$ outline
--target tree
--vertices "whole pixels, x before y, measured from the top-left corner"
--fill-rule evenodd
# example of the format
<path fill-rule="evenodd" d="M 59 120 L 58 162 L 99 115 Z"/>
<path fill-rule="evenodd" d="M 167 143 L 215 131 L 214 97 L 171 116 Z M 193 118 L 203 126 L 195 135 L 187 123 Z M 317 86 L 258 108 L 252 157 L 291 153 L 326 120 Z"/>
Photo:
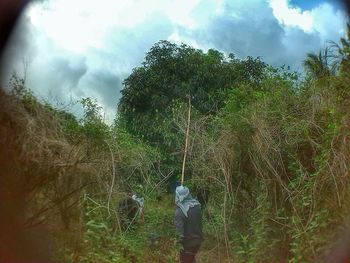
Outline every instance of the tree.
<path fill-rule="evenodd" d="M 326 47 L 325 49 L 321 50 L 320 50 L 318 54 L 312 53 L 308 53 L 306 58 L 304 61 L 304 67 L 306 71 L 313 79 L 317 79 L 328 76 L 335 75 L 336 73 L 337 64 L 331 51 L 330 47 Z"/>
<path fill-rule="evenodd" d="M 345 71 L 349 70 L 350 66 L 350 23 L 347 23 L 347 31 L 346 37 L 340 39 L 340 45 L 334 42 L 331 42 L 331 48 L 335 49 L 336 50 L 338 54 L 335 56 L 337 60 L 338 64 L 339 71 Z"/>
<path fill-rule="evenodd" d="M 84 98 L 80 101 L 84 109 L 84 117 L 80 120 L 81 122 L 82 131 L 85 136 L 86 146 L 86 153 L 88 157 L 95 148 L 102 147 L 106 146 L 104 141 L 107 137 L 109 129 L 108 126 L 104 123 L 101 112 L 102 108 L 98 105 L 96 100 L 92 100 L 91 98 Z"/>
<path fill-rule="evenodd" d="M 345 59 L 349 60 L 350 54 L 350 23 L 347 23 L 347 33 L 346 38 L 341 38 L 340 40 L 342 47 L 339 49 L 339 53 L 343 56 L 343 59 Z"/>
<path fill-rule="evenodd" d="M 178 174 L 181 161 L 184 141 L 183 120 L 187 110 L 188 95 L 191 95 L 192 112 L 194 121 L 204 115 L 216 115 L 223 106 L 226 94 L 230 89 L 243 83 L 249 83 L 253 85 L 260 82 L 266 73 L 266 64 L 259 58 L 248 57 L 242 60 L 238 59 L 232 53 L 227 59 L 223 53 L 210 48 L 206 53 L 199 49 L 196 49 L 185 44 L 177 45 L 168 41 L 160 41 L 154 45 L 146 55 L 144 61 L 140 67 L 135 68 L 129 77 L 125 79 L 121 99 L 118 106 L 118 118 L 115 122 L 132 135 L 142 139 L 158 149 L 163 157 L 162 168 L 169 173 Z"/>
<path fill-rule="evenodd" d="M 165 41 L 160 41 L 154 45 L 146 55 L 145 59 L 141 66 L 134 69 L 130 76 L 124 82 L 124 87 L 118 109 L 120 117 L 119 123 L 123 123 L 131 134 L 142 137 L 149 142 L 159 144 L 164 144 L 164 135 L 160 129 L 173 103 L 187 103 L 187 95 L 191 94 L 191 102 L 194 108 L 201 114 L 216 114 L 223 105 L 225 94 L 230 88 L 244 82 L 259 82 L 263 77 L 266 64 L 258 58 L 249 57 L 244 60 L 237 59 L 232 54 L 227 60 L 221 52 L 210 48 L 206 54 L 201 50 L 193 48 L 185 44 L 178 45 Z"/>

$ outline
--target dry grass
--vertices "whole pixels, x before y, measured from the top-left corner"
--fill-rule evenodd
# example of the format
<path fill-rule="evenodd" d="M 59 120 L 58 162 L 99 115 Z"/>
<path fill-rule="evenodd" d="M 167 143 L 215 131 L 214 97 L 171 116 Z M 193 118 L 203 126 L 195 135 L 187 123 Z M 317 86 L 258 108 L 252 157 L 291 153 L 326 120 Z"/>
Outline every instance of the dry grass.
<path fill-rule="evenodd" d="M 0 91 L 0 164 L 1 168 L 0 177 L 1 209 L 6 216 L 1 218 L 1 244 L 8 243 L 0 248 L 0 255 L 4 255 L 3 259 L 18 259 L 22 258 L 35 259 L 47 259 L 50 255 L 38 252 L 46 249 L 41 248 L 43 240 L 48 240 L 44 246 L 53 246 L 55 242 L 52 237 L 52 231 L 62 231 L 62 229 L 70 229 L 72 221 L 79 220 L 79 209 L 76 209 L 82 189 L 93 182 L 94 175 L 100 167 L 92 163 L 84 163 L 84 145 L 70 145 L 65 138 L 62 129 L 59 118 L 39 103 L 25 104 L 16 96 Z M 24 242 L 16 242 L 20 238 Z M 13 240 L 8 240 L 8 237 L 13 237 Z M 107 166 L 105 161 L 102 166 Z M 48 248 L 47 251 L 53 250 Z"/>

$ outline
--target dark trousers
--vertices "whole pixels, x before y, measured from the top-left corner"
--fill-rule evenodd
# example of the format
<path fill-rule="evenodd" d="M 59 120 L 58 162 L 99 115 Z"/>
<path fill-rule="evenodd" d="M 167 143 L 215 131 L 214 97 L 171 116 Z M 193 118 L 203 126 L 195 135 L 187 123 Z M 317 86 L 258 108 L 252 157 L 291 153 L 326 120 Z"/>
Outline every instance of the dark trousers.
<path fill-rule="evenodd" d="M 180 251 L 180 262 L 183 263 L 196 263 L 196 259 L 195 258 L 196 254 L 198 251 L 200 247 L 201 246 L 198 246 L 194 247 L 186 247 Z"/>

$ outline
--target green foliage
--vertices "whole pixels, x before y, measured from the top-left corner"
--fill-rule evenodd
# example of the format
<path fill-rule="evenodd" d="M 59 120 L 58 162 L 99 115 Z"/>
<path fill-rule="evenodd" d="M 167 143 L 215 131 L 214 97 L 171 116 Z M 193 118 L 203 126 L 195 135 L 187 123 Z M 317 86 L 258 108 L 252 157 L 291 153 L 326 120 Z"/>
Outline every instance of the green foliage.
<path fill-rule="evenodd" d="M 22 80 L 14 75 L 11 81 L 13 92 L 32 117 L 41 111 L 56 119 L 66 143 L 75 146 L 69 149 L 78 156 L 71 166 L 79 172 L 79 164 L 86 163 L 76 181 L 80 183 L 89 179 L 92 184 L 80 191 L 78 230 L 81 234 L 82 245 L 77 248 L 68 247 L 62 248 L 71 261 L 90 262 L 175 262 L 178 251 L 172 219 L 173 213 L 173 197 L 164 193 L 167 180 L 180 174 L 188 111 L 188 95 L 191 95 L 191 120 L 188 157 L 186 167 L 186 182 L 195 195 L 198 188 L 205 188 L 210 194 L 204 209 L 204 229 L 206 237 L 200 256 L 201 262 L 310 262 L 316 260 L 329 246 L 335 235 L 334 230 L 340 227 L 348 214 L 350 185 L 348 165 L 350 161 L 349 128 L 350 84 L 348 39 L 343 39 L 339 48 L 340 66 L 334 66 L 331 50 L 327 49 L 316 55 L 309 54 L 304 63 L 308 75 L 304 78 L 284 67 L 276 68 L 267 65 L 258 58 L 237 59 L 232 53 L 227 58 L 217 50 L 210 49 L 207 53 L 184 44 L 178 45 L 165 41 L 157 42 L 146 55 L 144 62 L 125 81 L 115 123 L 111 126 L 106 124 L 97 101 L 90 98 L 80 100 L 85 114 L 79 121 L 71 114 L 38 101 Z M 118 226 L 118 215 L 115 208 L 125 193 L 130 191 L 139 193 L 146 199 L 145 218 L 123 232 Z M 63 183 L 61 178 L 55 184 Z M 70 189 L 68 183 L 63 189 Z M 46 192 L 52 191 L 52 184 Z"/>
<path fill-rule="evenodd" d="M 81 120 L 82 127 L 83 133 L 84 133 L 89 144 L 96 146 L 98 145 L 103 147 L 103 141 L 107 138 L 108 134 L 108 126 L 104 123 L 101 112 L 102 108 L 98 105 L 96 100 L 94 101 L 90 98 L 85 98 L 80 101 L 83 106 L 84 110 L 84 116 Z"/>
<path fill-rule="evenodd" d="M 310 74 L 313 79 L 317 79 L 328 76 L 333 75 L 336 73 L 337 65 L 337 61 L 332 61 L 333 56 L 331 53 L 330 47 L 329 49 L 328 47 L 323 50 L 319 51 L 317 55 L 313 53 L 311 53 L 307 54 L 307 58 L 304 61 L 304 66 L 306 70 L 307 73 Z"/>
<path fill-rule="evenodd" d="M 124 262 L 122 256 L 116 253 L 116 237 L 112 228 L 107 224 L 108 214 L 105 206 L 98 203 L 91 198 L 85 196 L 81 205 L 83 206 L 85 214 L 84 215 L 84 219 L 85 223 L 84 228 L 84 233 L 82 250 L 80 259 L 78 260 L 81 262 Z"/>
<path fill-rule="evenodd" d="M 127 189 L 133 189 L 143 195 L 152 191 L 154 185 L 158 180 L 158 174 L 155 170 L 161 158 L 160 152 L 156 149 L 145 143 L 141 140 L 132 136 L 122 128 L 118 126 L 114 126 L 112 133 L 114 139 L 113 144 L 114 150 L 118 153 L 120 161 L 118 165 L 118 171 L 125 176 L 120 183 Z"/>
<path fill-rule="evenodd" d="M 169 204 L 170 199 L 165 198 L 160 202 L 151 198 L 147 198 L 145 217 L 144 221 L 137 221 L 133 228 L 129 228 L 127 232 L 120 232 L 112 228 L 108 222 L 116 219 L 117 214 L 113 211 L 113 217 L 108 216 L 107 210 L 102 199 L 99 203 L 89 197 L 82 202 L 85 213 L 84 220 L 85 224 L 84 229 L 84 240 L 79 257 L 79 262 L 119 262 L 117 263 L 132 262 L 142 263 L 145 262 L 175 262 L 176 255 L 178 247 L 175 242 L 175 231 L 172 222 L 173 209 Z"/>
<path fill-rule="evenodd" d="M 26 87 L 25 83 L 25 79 L 20 77 L 15 73 L 11 76 L 9 83 L 9 87 L 10 86 L 12 94 L 20 100 L 23 104 L 26 110 L 30 113 L 35 114 L 34 112 L 35 110 L 40 104 L 37 99 L 34 95 L 32 91 Z"/>
<path fill-rule="evenodd" d="M 287 259 L 291 262 L 309 262 L 320 256 L 334 237 L 334 227 L 342 222 L 340 210 L 341 204 L 346 201 L 344 194 L 345 188 L 341 187 L 347 180 L 343 177 L 347 170 L 340 169 L 338 161 L 349 158 L 348 153 L 343 152 L 338 155 L 333 151 L 338 151 L 343 143 L 340 138 L 344 138 L 344 119 L 349 117 L 342 109 L 350 101 L 339 94 L 348 94 L 343 85 L 346 81 L 346 74 L 337 77 L 329 76 L 314 82 L 307 80 L 300 83 L 296 75 L 270 68 L 268 75 L 257 84 L 243 84 L 228 91 L 224 106 L 214 121 L 221 132 L 215 135 L 219 137 L 215 146 L 208 144 L 207 149 L 214 148 L 218 149 L 197 165 L 205 165 L 212 170 L 203 174 L 201 180 L 211 180 L 217 190 L 220 186 L 227 194 L 236 196 L 233 203 L 227 210 L 232 212 L 223 218 L 221 224 L 213 218 L 212 224 L 219 226 L 226 223 L 226 229 L 219 227 L 223 233 L 227 233 L 227 229 L 233 230 L 231 240 L 236 262 L 276 262 Z M 221 176 L 224 180 L 222 185 L 215 183 Z M 217 173 L 215 169 L 220 169 L 223 173 Z M 214 163 L 212 169 L 207 163 Z M 224 238 L 222 242 L 228 243 Z"/>
<path fill-rule="evenodd" d="M 136 68 L 133 72 L 124 82 L 125 87 L 122 91 L 122 96 L 119 106 L 119 112 L 125 126 L 130 133 L 141 137 L 152 143 L 162 145 L 168 141 L 162 132 L 156 128 L 162 125 L 173 104 L 180 102 L 187 103 L 187 96 L 191 94 L 191 102 L 194 108 L 203 114 L 216 113 L 222 106 L 226 90 L 232 86 L 244 82 L 257 82 L 262 79 L 265 65 L 261 60 L 249 57 L 245 60 L 240 60 L 233 57 L 225 61 L 223 54 L 215 50 L 209 50 L 207 54 L 184 44 L 178 46 L 167 41 L 160 41 L 153 46 L 146 56 L 143 66 Z"/>

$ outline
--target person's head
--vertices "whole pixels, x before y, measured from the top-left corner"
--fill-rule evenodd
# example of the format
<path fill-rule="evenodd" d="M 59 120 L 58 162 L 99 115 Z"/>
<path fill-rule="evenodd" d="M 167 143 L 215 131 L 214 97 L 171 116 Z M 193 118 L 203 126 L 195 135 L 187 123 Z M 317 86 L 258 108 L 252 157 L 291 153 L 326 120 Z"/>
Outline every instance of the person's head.
<path fill-rule="evenodd" d="M 176 186 L 175 195 L 175 203 L 182 202 L 188 197 L 190 196 L 189 188 L 185 186 L 178 186 L 177 188 Z"/>

